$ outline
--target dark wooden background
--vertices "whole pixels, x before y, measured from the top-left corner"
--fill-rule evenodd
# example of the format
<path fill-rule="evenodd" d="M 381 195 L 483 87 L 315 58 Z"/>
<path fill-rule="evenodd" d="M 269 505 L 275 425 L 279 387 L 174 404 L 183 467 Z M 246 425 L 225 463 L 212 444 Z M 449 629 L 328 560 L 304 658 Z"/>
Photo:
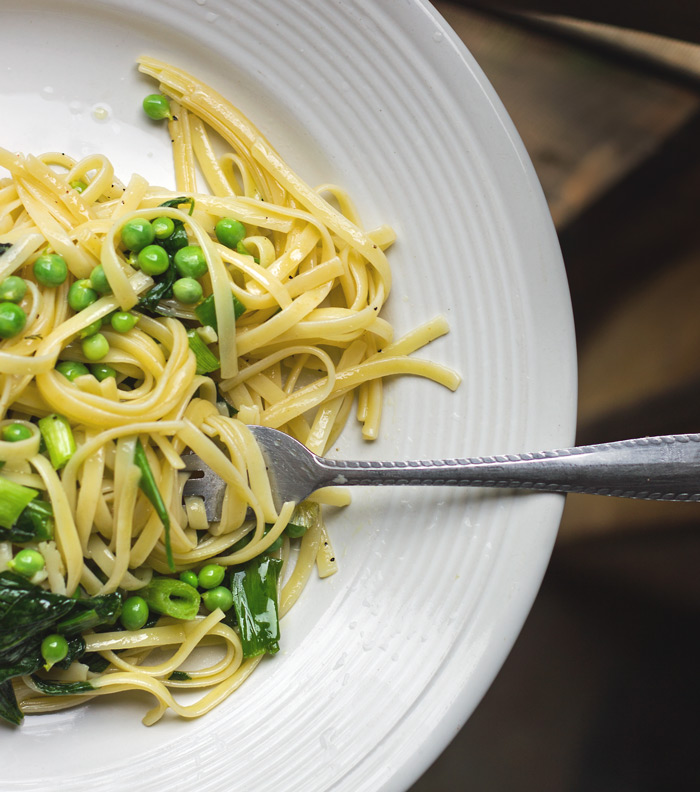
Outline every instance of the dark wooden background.
<path fill-rule="evenodd" d="M 579 357 L 578 443 L 588 443 L 654 434 L 698 432 L 700 421 L 700 0 L 577 2 L 573 0 L 485 0 L 480 3 L 436 2 L 436 6 L 465 42 L 502 98 L 533 160 L 557 228 L 571 290 Z M 700 688 L 696 648 L 700 611 L 700 504 L 663 504 L 569 495 L 557 544 L 540 595 L 510 658 L 472 719 L 411 792 L 474 790 L 496 792 L 678 792 L 700 790 L 699 737 Z"/>

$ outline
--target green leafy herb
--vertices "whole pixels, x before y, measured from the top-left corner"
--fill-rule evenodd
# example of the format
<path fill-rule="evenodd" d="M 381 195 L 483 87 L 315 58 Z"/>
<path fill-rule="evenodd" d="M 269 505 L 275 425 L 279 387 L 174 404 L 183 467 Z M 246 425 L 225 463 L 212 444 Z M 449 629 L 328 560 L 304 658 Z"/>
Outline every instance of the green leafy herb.
<path fill-rule="evenodd" d="M 190 675 L 185 672 L 176 670 L 172 672 L 168 679 L 175 681 L 187 681 L 191 679 Z"/>
<path fill-rule="evenodd" d="M 40 691 L 46 695 L 51 695 L 55 696 L 64 695 L 71 695 L 90 692 L 95 689 L 89 681 L 65 682 L 61 682 L 43 679 L 32 674 L 32 681 Z"/>
<path fill-rule="evenodd" d="M 46 501 L 36 499 L 28 503 L 13 526 L 8 529 L 0 527 L 0 541 L 10 541 L 14 543 L 20 543 L 46 541 L 53 538 L 54 528 L 53 510 L 51 504 Z"/>
<path fill-rule="evenodd" d="M 280 634 L 277 589 L 279 576 L 282 568 L 282 560 L 267 556 L 260 556 L 246 563 L 241 570 L 235 572 L 232 577 L 232 589 L 235 611 L 240 633 L 244 657 L 253 657 L 267 652 L 273 654 L 278 651 Z"/>
<path fill-rule="evenodd" d="M 65 658 L 55 665 L 65 669 L 85 652 L 85 643 L 80 632 L 103 625 L 111 625 L 118 618 L 121 607 L 121 595 L 117 593 L 91 598 L 75 598 L 49 592 L 12 572 L 0 572 L 0 717 L 15 724 L 21 721 L 21 713 L 18 709 L 10 681 L 14 677 L 32 674 L 45 665 L 41 650 L 41 643 L 48 634 L 57 633 L 64 635 L 68 642 L 68 652 Z"/>

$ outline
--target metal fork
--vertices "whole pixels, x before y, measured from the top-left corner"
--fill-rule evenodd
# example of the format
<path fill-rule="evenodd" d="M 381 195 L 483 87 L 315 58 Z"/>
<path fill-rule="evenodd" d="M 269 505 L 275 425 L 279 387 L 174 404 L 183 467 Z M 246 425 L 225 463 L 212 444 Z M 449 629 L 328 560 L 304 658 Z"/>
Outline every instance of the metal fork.
<path fill-rule="evenodd" d="M 567 493 L 571 492 L 651 500 L 684 501 L 700 501 L 700 434 L 691 434 L 650 437 L 549 451 L 470 458 L 392 462 L 364 461 L 340 461 L 317 456 L 296 440 L 277 430 L 252 424 L 249 429 L 253 432 L 265 459 L 277 507 L 287 501 L 300 502 L 318 489 L 329 486 L 412 485 L 488 487 Z M 194 474 L 185 485 L 184 494 L 203 496 L 208 520 L 220 520 L 225 482 L 193 454 L 183 456 L 187 468 Z"/>

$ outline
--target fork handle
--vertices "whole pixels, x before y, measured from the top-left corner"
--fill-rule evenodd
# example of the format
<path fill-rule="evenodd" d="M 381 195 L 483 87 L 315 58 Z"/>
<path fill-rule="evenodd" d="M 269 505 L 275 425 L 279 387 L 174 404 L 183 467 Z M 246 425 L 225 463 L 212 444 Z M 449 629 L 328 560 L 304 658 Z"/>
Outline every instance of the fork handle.
<path fill-rule="evenodd" d="M 499 487 L 565 493 L 572 492 L 651 500 L 700 501 L 700 434 L 685 434 L 642 438 L 551 451 L 476 458 L 395 462 L 341 461 L 317 458 L 318 464 L 327 471 L 323 486 L 343 485 L 413 485 Z"/>

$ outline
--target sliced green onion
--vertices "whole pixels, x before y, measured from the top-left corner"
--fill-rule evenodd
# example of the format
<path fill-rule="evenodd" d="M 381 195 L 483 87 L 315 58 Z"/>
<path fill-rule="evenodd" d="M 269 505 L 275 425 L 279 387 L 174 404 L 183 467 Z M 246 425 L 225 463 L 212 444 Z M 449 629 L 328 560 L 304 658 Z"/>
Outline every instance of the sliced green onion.
<path fill-rule="evenodd" d="M 39 494 L 37 490 L 18 484 L 0 475 L 0 527 L 10 529 L 17 521 L 24 510 L 32 500 L 34 500 Z"/>
<path fill-rule="evenodd" d="M 199 610 L 201 599 L 199 592 L 189 584 L 177 579 L 162 577 L 164 578 L 153 578 L 149 584 L 138 592 L 148 605 L 150 609 L 160 614 L 184 620 L 190 620 L 195 618 Z"/>
<path fill-rule="evenodd" d="M 165 545 L 168 566 L 173 572 L 175 568 L 172 553 L 170 537 L 170 521 L 168 513 L 149 464 L 141 441 L 137 440 L 134 453 L 134 464 L 139 468 L 141 475 L 139 486 L 153 506 L 164 527 Z"/>
<path fill-rule="evenodd" d="M 76 451 L 76 443 L 68 420 L 63 416 L 56 414 L 51 414 L 38 420 L 38 425 L 52 464 L 55 470 L 59 470 L 64 466 Z"/>
<path fill-rule="evenodd" d="M 295 508 L 289 523 L 284 530 L 290 538 L 299 538 L 303 536 L 307 530 L 317 524 L 320 518 L 320 508 L 319 504 L 312 501 L 301 501 Z"/>
<path fill-rule="evenodd" d="M 220 369 L 220 361 L 204 342 L 197 333 L 196 330 L 190 329 L 187 333 L 190 348 L 195 356 L 197 365 L 196 372 L 198 375 L 207 374 Z"/>

